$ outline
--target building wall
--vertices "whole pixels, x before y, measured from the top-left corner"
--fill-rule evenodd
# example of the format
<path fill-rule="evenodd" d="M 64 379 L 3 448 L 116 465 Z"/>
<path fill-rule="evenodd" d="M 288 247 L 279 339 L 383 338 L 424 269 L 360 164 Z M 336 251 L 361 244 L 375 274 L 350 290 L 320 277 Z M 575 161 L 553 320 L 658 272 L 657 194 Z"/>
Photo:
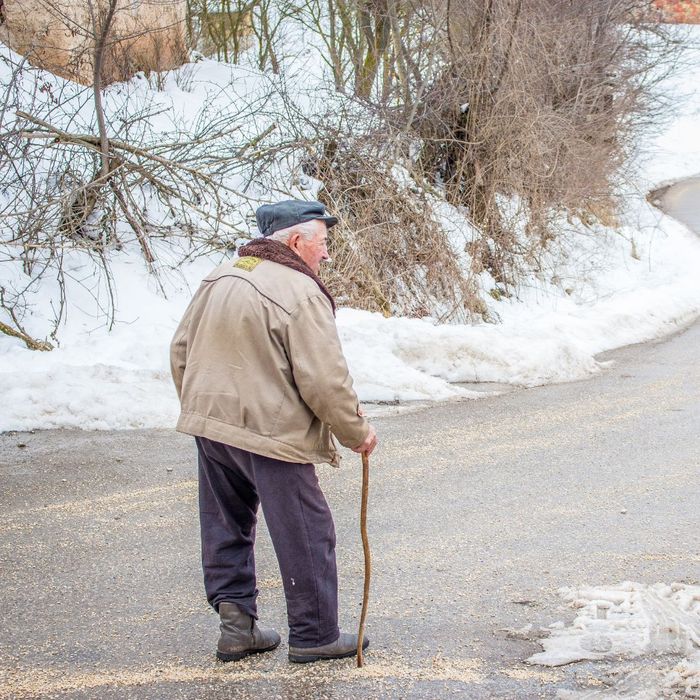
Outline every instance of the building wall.
<path fill-rule="evenodd" d="M 93 78 L 95 40 L 91 8 L 98 17 L 106 12 L 107 0 L 3 0 L 2 5 L 2 23 L 0 27 L 0 40 L 28 59 L 30 63 L 82 84 L 92 84 Z M 108 41 L 102 72 L 103 84 L 127 79 L 138 71 L 167 70 L 181 65 L 186 59 L 185 26 L 186 0 L 117 0 L 117 7 Z"/>
<path fill-rule="evenodd" d="M 655 0 L 654 4 L 659 11 L 663 21 L 674 23 L 679 23 L 700 24 L 700 0 Z"/>

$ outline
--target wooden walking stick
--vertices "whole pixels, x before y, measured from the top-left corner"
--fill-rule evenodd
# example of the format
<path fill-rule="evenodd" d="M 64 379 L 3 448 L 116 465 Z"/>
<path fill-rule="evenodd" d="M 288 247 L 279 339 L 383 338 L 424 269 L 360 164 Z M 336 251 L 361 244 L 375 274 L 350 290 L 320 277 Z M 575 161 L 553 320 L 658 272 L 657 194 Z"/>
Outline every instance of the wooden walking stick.
<path fill-rule="evenodd" d="M 364 587 L 362 607 L 358 634 L 357 663 L 358 668 L 363 666 L 363 649 L 364 633 L 367 611 L 369 595 L 371 572 L 371 559 L 369 543 L 367 532 L 367 512 L 369 480 L 369 458 L 367 452 L 362 452 L 362 465 L 363 469 L 362 478 L 362 487 L 360 521 L 360 525 L 364 556 Z"/>

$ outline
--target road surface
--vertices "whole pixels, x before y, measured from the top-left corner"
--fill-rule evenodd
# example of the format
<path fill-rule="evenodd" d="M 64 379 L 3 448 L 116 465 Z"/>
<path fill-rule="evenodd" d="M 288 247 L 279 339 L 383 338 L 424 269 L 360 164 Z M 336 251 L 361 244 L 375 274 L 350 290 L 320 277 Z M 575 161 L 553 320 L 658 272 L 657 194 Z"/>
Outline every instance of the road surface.
<path fill-rule="evenodd" d="M 700 176 L 686 178 L 652 192 L 650 196 L 652 203 L 687 226 L 694 231 L 700 233 Z"/>

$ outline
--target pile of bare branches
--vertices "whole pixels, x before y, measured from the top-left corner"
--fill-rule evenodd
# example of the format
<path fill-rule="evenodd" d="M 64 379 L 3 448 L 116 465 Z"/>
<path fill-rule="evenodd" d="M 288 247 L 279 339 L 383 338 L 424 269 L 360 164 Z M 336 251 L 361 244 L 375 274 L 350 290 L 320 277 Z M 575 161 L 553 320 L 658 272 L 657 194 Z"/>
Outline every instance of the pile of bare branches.
<path fill-rule="evenodd" d="M 25 273 L 19 281 L 0 283 L 0 308 L 6 313 L 0 331 L 20 338 L 32 349 L 51 349 L 48 341 L 37 341 L 24 325 L 28 298 L 44 278 L 54 278 L 61 290 L 54 310 L 53 335 L 64 317 L 66 271 L 64 265 L 65 252 L 80 250 L 101 269 L 108 299 L 102 306 L 109 326 L 114 322 L 114 292 L 110 261 L 112 252 L 136 243 L 149 270 L 162 289 L 160 274 L 185 259 L 232 247 L 235 239 L 250 236 L 244 219 L 253 208 L 244 192 L 245 184 L 289 146 L 275 137 L 277 129 L 274 121 L 256 131 L 250 125 L 266 98 L 240 106 L 233 120 L 231 114 L 217 114 L 205 109 L 194 124 L 172 122 L 160 131 L 152 129 L 158 108 L 130 96 L 127 90 L 121 107 L 111 114 L 109 133 L 100 102 L 93 103 L 94 91 L 61 81 L 36 81 L 38 73 L 22 60 L 13 65 L 12 79 L 6 87 L 0 117 L 5 128 L 0 134 L 0 262 L 18 262 Z M 159 259 L 160 243 L 168 239 L 165 262 Z M 180 258 L 175 260 L 173 245 L 179 240 Z M 12 62 L 12 56 L 4 55 L 1 60 Z M 89 119 L 81 119 L 83 107 Z"/>

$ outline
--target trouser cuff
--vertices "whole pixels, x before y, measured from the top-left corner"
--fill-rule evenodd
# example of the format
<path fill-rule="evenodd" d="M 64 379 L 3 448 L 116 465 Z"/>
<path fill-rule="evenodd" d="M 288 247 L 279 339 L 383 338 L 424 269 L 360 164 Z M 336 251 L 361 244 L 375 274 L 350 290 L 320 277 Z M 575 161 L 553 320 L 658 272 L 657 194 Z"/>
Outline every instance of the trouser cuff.
<path fill-rule="evenodd" d="M 289 638 L 289 645 L 299 648 L 312 648 L 329 644 L 336 641 L 340 635 L 340 630 L 336 626 L 333 630 L 313 640 L 299 638 L 290 633 Z"/>

